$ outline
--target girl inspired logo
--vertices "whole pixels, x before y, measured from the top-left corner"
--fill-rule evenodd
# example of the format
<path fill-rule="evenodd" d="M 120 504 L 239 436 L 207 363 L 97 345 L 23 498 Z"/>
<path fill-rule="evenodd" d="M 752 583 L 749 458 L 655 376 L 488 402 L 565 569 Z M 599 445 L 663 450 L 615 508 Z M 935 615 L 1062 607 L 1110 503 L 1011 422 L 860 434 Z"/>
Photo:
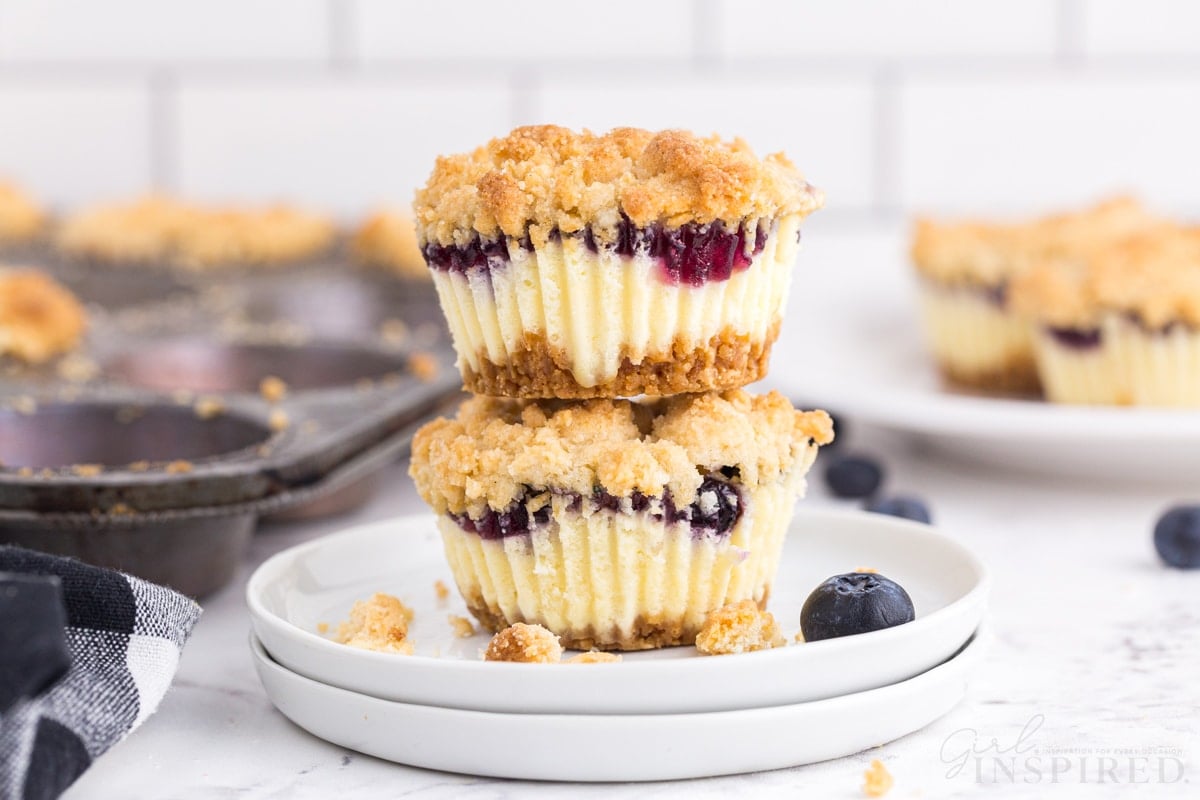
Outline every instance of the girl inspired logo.
<path fill-rule="evenodd" d="M 1004 742 L 994 736 L 985 740 L 975 728 L 961 728 L 950 734 L 943 742 L 939 753 L 941 761 L 948 766 L 946 779 L 955 779 L 965 774 L 978 783 L 1025 783 L 1169 784 L 1181 782 L 1185 776 L 1185 765 L 1177 748 L 1161 747 L 1039 748 L 1034 741 L 1046 718 L 1039 714 L 1030 719 L 1011 742 Z"/>

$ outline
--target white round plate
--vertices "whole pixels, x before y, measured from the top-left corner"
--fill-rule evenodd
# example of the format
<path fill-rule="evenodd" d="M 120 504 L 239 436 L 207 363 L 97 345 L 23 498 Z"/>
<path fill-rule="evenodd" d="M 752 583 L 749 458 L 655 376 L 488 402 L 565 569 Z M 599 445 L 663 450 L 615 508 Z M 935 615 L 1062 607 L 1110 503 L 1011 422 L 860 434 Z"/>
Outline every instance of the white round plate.
<path fill-rule="evenodd" d="M 978 396 L 945 387 L 924 343 L 908 266 L 896 264 L 886 280 L 872 278 L 871 292 L 838 277 L 820 276 L 820 304 L 805 304 L 803 318 L 784 328 L 784 338 L 776 347 L 775 361 L 787 361 L 803 369 L 775 369 L 770 381 L 801 403 L 827 408 L 851 418 L 890 429 L 918 435 L 940 450 L 984 463 L 1022 471 L 1127 482 L 1166 483 L 1190 481 L 1200 468 L 1200 410 L 1072 406 L 1031 399 L 1008 399 Z"/>
<path fill-rule="evenodd" d="M 605 782 L 685 779 L 792 767 L 849 755 L 914 732 L 949 712 L 964 696 L 969 675 L 978 661 L 983 644 L 975 637 L 952 659 L 911 679 L 880 688 L 820 701 L 755 709 L 685 714 L 644 715 L 506 714 L 392 702 L 330 686 L 293 673 L 272 660 L 258 641 L 250 637 L 256 668 L 271 701 L 289 719 L 315 736 L 347 748 L 399 763 L 445 771 L 513 779 Z M 566 668 L 540 665 L 542 671 Z"/>
<path fill-rule="evenodd" d="M 447 619 L 449 614 L 467 615 L 460 598 L 437 602 L 433 588 L 436 579 L 453 585 L 432 516 L 416 516 L 375 523 L 298 546 L 270 558 L 253 575 L 246 590 L 255 632 L 273 658 L 288 669 L 320 682 L 392 701 L 499 712 L 605 714 L 676 713 L 748 708 L 810 701 L 887 685 L 925 671 L 957 651 L 979 625 L 986 606 L 988 579 L 980 562 L 960 544 L 931 527 L 886 516 L 859 512 L 802 511 L 796 515 L 772 591 L 770 607 L 789 639 L 799 628 L 799 612 L 809 592 L 829 576 L 871 566 L 901 584 L 911 595 L 918 617 L 911 623 L 882 631 L 740 655 L 702 657 L 690 646 L 624 654 L 621 664 L 553 666 L 480 661 L 489 636 L 483 633 L 467 639 L 455 638 Z M 332 633 L 356 601 L 378 591 L 395 594 L 416 611 L 410 632 L 417 654 L 403 657 L 342 646 L 317 633 L 323 622 Z"/>

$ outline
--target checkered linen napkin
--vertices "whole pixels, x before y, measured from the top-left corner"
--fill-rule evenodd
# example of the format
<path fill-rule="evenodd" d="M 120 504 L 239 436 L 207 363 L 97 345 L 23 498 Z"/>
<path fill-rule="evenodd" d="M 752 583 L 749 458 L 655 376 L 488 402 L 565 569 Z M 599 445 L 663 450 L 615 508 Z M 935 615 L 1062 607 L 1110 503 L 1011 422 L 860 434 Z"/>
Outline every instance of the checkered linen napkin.
<path fill-rule="evenodd" d="M 201 612 L 198 604 L 171 590 L 121 573 L 62 558 L 11 547 L 0 547 L 0 800 L 31 800 L 57 797 L 99 756 L 127 735 L 155 710 L 174 676 L 182 648 Z"/>

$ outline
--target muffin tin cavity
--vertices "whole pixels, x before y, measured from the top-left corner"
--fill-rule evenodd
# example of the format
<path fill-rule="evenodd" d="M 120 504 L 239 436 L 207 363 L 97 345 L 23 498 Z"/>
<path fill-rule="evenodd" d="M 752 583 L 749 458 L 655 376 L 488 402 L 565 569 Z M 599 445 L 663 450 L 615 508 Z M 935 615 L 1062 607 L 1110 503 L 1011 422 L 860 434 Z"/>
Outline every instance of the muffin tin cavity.
<path fill-rule="evenodd" d="M 403 374 L 409 369 L 406 355 L 375 350 L 349 344 L 326 343 L 297 346 L 262 344 L 229 344 L 199 340 L 160 342 L 119 354 L 107 363 L 106 372 L 114 379 L 129 386 L 167 392 L 189 391 L 199 393 L 258 392 L 264 379 L 275 378 L 282 381 L 290 392 L 353 386 L 364 381 L 373 381 Z"/>
<path fill-rule="evenodd" d="M 169 405 L 142 406 L 101 403 L 66 403 L 39 407 L 31 413 L 8 410 L 0 411 L 0 437 L 5 468 L 20 470 L 59 470 L 84 477 L 94 474 L 97 468 L 127 468 L 131 464 L 145 472 L 157 463 L 174 464 L 175 472 L 185 472 L 195 462 L 246 450 L 269 440 L 272 432 L 261 422 L 231 414 L 221 414 L 208 419 L 200 418 L 192 408 Z"/>

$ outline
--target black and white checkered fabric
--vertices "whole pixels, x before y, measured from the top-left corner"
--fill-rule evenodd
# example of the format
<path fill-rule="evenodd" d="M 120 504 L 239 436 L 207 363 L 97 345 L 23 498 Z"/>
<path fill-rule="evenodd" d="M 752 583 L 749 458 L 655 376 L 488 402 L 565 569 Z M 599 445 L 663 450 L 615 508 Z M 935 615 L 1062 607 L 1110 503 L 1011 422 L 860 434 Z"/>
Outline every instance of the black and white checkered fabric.
<path fill-rule="evenodd" d="M 97 758 L 133 730 L 155 710 L 174 676 L 182 648 L 201 612 L 197 603 L 169 589 L 121 573 L 62 558 L 10 547 L 0 547 L 0 572 L 21 576 L 56 576 L 61 585 L 62 605 L 65 610 L 65 642 L 71 665 L 62 677 L 36 696 L 16 698 L 7 710 L 0 706 L 0 799 L 27 800 L 57 797 Z M 22 654 L 10 643 L 0 661 L 19 667 Z M 4 625 L 4 593 L 0 590 L 0 625 Z M 28 658 L 48 659 L 44 652 L 24 654 Z M 33 631 L 27 642 L 40 638 L 41 631 Z"/>

